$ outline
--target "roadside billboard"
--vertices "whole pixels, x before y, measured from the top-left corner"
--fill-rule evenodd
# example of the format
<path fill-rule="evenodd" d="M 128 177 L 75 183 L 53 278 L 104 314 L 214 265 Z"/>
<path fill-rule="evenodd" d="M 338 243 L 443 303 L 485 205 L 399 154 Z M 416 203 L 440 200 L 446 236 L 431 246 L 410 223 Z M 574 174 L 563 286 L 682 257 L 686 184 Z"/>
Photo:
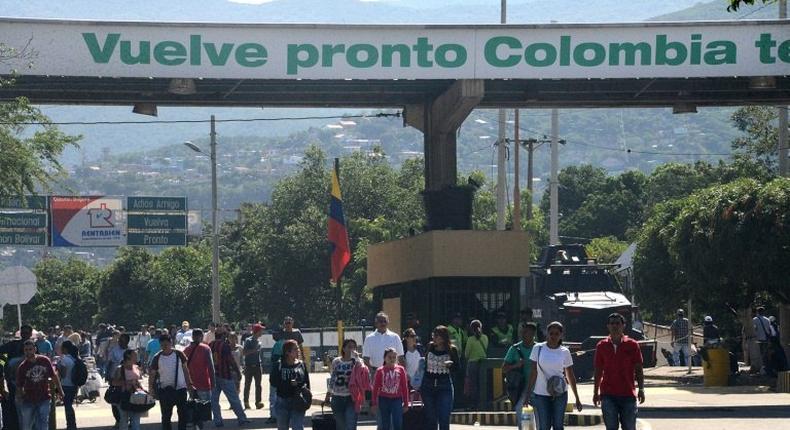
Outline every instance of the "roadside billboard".
<path fill-rule="evenodd" d="M 63 247 L 78 247 L 82 246 L 101 247 L 114 247 L 126 245 L 125 227 L 123 220 L 123 200 L 118 197 L 92 196 L 52 196 L 51 201 L 52 246 Z"/>

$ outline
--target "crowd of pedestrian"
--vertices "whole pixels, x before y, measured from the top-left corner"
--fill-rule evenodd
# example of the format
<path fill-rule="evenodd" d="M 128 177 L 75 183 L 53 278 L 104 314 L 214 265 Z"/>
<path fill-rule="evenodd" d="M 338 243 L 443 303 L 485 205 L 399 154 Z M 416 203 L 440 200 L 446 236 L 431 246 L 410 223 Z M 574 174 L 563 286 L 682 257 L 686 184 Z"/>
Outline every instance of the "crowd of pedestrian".
<path fill-rule="evenodd" d="M 68 430 L 79 428 L 73 406 L 79 395 L 87 363 L 106 379 L 113 393 L 104 397 L 112 407 L 116 430 L 139 429 L 144 410 L 129 406 L 132 396 L 142 395 L 154 398 L 160 409 L 162 429 L 171 430 L 174 411 L 181 430 L 191 423 L 201 430 L 209 419 L 215 428 L 224 426 L 219 398 L 225 395 L 239 427 L 248 424 L 247 410 L 269 408 L 268 423 L 277 423 L 277 429 L 303 429 L 306 410 L 311 406 L 310 370 L 304 361 L 303 338 L 292 317 L 284 318 L 281 330 L 274 331 L 270 360 L 264 360 L 261 338 L 267 328 L 260 322 L 251 323 L 237 332 L 230 324 L 210 324 L 205 331 L 184 320 L 180 326 L 143 325 L 134 335 L 123 328 L 101 323 L 93 334 L 66 326 L 38 332 L 28 325 L 21 326 L 18 338 L 0 346 L 0 354 L 5 354 L 4 383 L 0 387 L 6 429 L 47 429 L 52 395 L 63 403 Z M 375 316 L 375 330 L 366 336 L 360 346 L 355 339 L 343 339 L 341 354 L 332 361 L 325 402 L 331 409 L 338 430 L 355 430 L 360 412 L 369 405 L 381 430 L 411 428 L 418 423 L 424 428 L 449 430 L 451 412 L 456 408 L 476 409 L 479 405 L 481 364 L 489 355 L 504 356 L 503 372 L 519 425 L 528 413 L 539 430 L 561 429 L 569 393 L 577 410 L 583 409 L 576 387 L 572 353 L 562 343 L 564 328 L 560 322 L 549 323 L 544 333 L 526 308 L 514 326 L 500 313 L 495 324 L 488 332 L 477 318 L 464 325 L 461 314 L 452 314 L 447 325 L 440 325 L 427 332 L 414 314 L 407 314 L 402 336 L 389 329 L 389 316 L 382 311 Z M 624 334 L 625 318 L 616 312 L 607 318 L 608 337 L 596 344 L 593 404 L 601 406 L 607 429 L 635 429 L 637 404 L 645 401 L 640 344 Z M 766 363 L 770 363 L 770 343 L 778 337 L 778 326 L 758 309 L 752 327 L 759 341 L 765 345 Z M 688 321 L 680 309 L 672 328 L 674 354 L 687 356 Z M 722 342 L 717 328 L 708 316 L 703 327 L 705 347 L 716 347 Z M 270 397 L 263 400 L 264 374 L 268 374 Z M 193 410 L 199 402 L 208 414 L 198 414 Z"/>

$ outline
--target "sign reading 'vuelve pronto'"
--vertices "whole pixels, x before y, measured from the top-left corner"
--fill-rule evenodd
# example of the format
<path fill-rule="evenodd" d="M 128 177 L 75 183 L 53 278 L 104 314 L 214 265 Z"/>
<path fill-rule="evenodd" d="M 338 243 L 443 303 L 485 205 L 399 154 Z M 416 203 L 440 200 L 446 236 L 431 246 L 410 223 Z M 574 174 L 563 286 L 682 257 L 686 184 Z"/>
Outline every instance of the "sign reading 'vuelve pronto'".
<path fill-rule="evenodd" d="M 790 66 L 790 26 L 787 22 L 763 21 L 515 26 L 472 25 L 468 26 L 380 26 L 207 24 L 56 21 L 2 19 L 0 23 L 6 44 L 13 47 L 27 46 L 38 55 L 31 70 L 9 61 L 0 66 L 0 74 L 15 68 L 26 74 L 77 76 L 284 79 L 350 79 L 642 78 L 784 75 Z"/>

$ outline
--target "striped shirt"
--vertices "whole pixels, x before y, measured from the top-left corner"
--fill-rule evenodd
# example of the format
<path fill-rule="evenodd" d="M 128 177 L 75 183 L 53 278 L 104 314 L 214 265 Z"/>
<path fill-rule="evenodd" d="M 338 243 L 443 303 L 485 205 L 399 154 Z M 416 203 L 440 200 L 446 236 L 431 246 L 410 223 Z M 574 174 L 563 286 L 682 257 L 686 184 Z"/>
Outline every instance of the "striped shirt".
<path fill-rule="evenodd" d="M 678 318 L 672 322 L 671 326 L 671 330 L 676 341 L 682 341 L 687 340 L 689 332 L 689 320 L 685 318 Z"/>
<path fill-rule="evenodd" d="M 210 344 L 215 368 L 215 373 L 218 378 L 230 380 L 235 378 L 234 374 L 240 374 L 232 354 L 230 346 L 225 340 L 215 340 Z"/>

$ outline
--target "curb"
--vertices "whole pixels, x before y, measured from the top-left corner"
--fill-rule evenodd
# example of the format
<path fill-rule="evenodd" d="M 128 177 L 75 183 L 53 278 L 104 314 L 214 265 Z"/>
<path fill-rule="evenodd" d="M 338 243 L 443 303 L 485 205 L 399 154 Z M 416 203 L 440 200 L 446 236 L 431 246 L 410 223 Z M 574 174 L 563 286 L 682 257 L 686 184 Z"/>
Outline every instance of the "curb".
<path fill-rule="evenodd" d="M 517 426 L 516 412 L 452 412 L 450 423 L 458 425 L 473 425 L 477 423 L 482 426 Z M 598 414 L 594 415 L 592 414 L 566 413 L 564 417 L 564 425 L 571 426 L 592 426 L 601 424 L 603 421 L 602 415 Z"/>

